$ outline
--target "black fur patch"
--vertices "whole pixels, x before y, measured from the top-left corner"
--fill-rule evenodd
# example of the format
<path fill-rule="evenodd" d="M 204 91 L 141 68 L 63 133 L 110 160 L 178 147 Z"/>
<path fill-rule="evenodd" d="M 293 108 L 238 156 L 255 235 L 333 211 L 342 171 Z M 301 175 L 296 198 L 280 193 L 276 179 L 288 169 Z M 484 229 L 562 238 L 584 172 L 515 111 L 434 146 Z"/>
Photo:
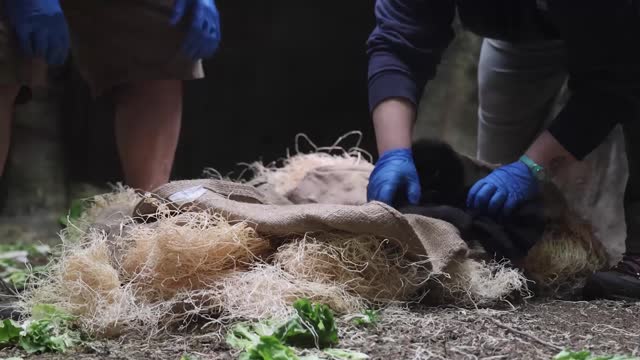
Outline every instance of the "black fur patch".
<path fill-rule="evenodd" d="M 412 147 L 413 154 L 422 190 L 422 197 L 418 206 L 400 206 L 399 211 L 406 214 L 416 214 L 446 221 L 457 227 L 461 236 L 470 246 L 478 242 L 490 256 L 518 260 L 525 256 L 530 248 L 543 236 L 545 225 L 541 200 L 531 201 L 520 207 L 510 218 L 497 220 L 484 215 L 476 214 L 466 208 L 466 199 L 469 188 L 465 183 L 465 167 L 462 157 L 447 143 L 437 140 L 428 139 L 415 142 Z"/>
<path fill-rule="evenodd" d="M 412 146 L 412 150 L 417 171 L 419 176 L 422 193 L 421 204 L 430 204 L 447 205 L 459 207 L 464 207 L 466 198 L 465 179 L 465 173 L 464 166 L 460 157 L 456 151 L 448 144 L 441 141 L 429 139 L 423 139 L 415 142 Z"/>

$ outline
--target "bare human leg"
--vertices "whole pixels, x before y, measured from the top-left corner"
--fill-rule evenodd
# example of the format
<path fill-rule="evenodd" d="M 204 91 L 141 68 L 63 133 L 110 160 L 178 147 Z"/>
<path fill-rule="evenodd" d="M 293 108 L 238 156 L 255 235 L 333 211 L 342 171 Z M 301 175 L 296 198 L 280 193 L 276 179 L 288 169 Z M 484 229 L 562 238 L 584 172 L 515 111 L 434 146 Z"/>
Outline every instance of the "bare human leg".
<path fill-rule="evenodd" d="M 169 181 L 179 137 L 181 124 L 183 85 L 181 80 L 153 80 L 134 82 L 119 90 L 116 96 L 115 132 L 118 149 L 127 185 L 133 188 L 145 191 L 149 191 Z"/>

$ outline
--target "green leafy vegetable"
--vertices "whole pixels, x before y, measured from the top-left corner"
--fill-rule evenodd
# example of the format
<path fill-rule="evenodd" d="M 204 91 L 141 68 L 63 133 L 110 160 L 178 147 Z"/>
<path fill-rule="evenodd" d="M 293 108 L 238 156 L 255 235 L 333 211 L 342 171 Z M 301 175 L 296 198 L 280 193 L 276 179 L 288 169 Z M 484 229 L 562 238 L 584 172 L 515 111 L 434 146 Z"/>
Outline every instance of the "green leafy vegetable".
<path fill-rule="evenodd" d="M 25 244 L 18 242 L 19 243 L 0 244 L 0 253 L 2 254 L 15 252 L 26 251 L 28 256 L 35 256 L 48 255 L 52 249 L 47 245 L 43 245 Z"/>
<path fill-rule="evenodd" d="M 29 264 L 34 263 L 41 263 L 48 260 L 46 256 L 50 254 L 50 247 L 45 245 L 24 245 L 19 243 L 17 244 L 0 244 L 0 277 L 7 285 L 16 290 L 21 290 L 25 288 L 28 280 L 33 276 L 39 276 L 47 270 L 46 266 L 39 265 L 31 267 Z"/>
<path fill-rule="evenodd" d="M 68 226 L 71 221 L 79 219 L 89 206 L 90 206 L 91 202 L 86 200 L 76 199 L 71 202 L 71 205 L 67 215 L 64 215 L 59 218 L 59 221 L 62 226 Z"/>
<path fill-rule="evenodd" d="M 73 317 L 61 311 L 52 305 L 46 304 L 41 304 L 35 306 L 32 310 L 32 319 L 23 326 L 24 330 L 19 341 L 20 346 L 29 353 L 36 353 L 49 351 L 60 352 L 64 352 L 81 341 L 78 333 L 70 329 L 70 323 L 73 319 Z"/>
<path fill-rule="evenodd" d="M 26 270 L 18 269 L 13 270 L 15 271 L 10 271 L 7 276 L 3 278 L 3 280 L 14 287 L 19 290 L 24 288 L 29 278 L 29 274 Z"/>
<path fill-rule="evenodd" d="M 592 356 L 590 352 L 585 350 L 577 352 L 574 352 L 565 350 L 554 356 L 553 360 L 640 360 L 640 358 L 636 357 L 630 357 L 618 355 L 598 356 Z"/>
<path fill-rule="evenodd" d="M 361 314 L 353 318 L 352 322 L 356 325 L 360 326 L 364 326 L 375 325 L 379 320 L 379 315 L 377 311 L 368 309 L 369 310 L 366 310 Z"/>
<path fill-rule="evenodd" d="M 312 354 L 308 355 L 300 356 L 299 360 L 327 360 L 326 358 L 322 358 L 314 354 Z"/>
<path fill-rule="evenodd" d="M 327 347 L 338 344 L 338 332 L 333 313 L 329 307 L 323 304 L 312 304 L 308 299 L 301 299 L 296 301 L 293 305 L 297 313 L 297 317 L 291 320 L 284 325 L 277 329 L 274 335 L 279 339 L 286 344 L 308 348 L 314 346 L 321 349 Z"/>
<path fill-rule="evenodd" d="M 72 321 L 74 317 L 65 312 L 50 304 L 39 304 L 34 306 L 31 312 L 32 318 L 34 320 L 45 320 L 62 323 Z"/>
<path fill-rule="evenodd" d="M 227 333 L 226 340 L 229 345 L 234 348 L 245 350 L 259 343 L 261 337 L 266 336 L 271 336 L 276 330 L 278 326 L 273 322 L 266 320 L 253 324 L 243 323 L 239 323 L 233 326 L 231 330 Z"/>
<path fill-rule="evenodd" d="M 235 325 L 227 334 L 226 338 L 226 342 L 232 347 L 238 349 L 246 350 L 254 346 L 258 343 L 260 339 L 260 335 L 255 332 L 253 326 L 249 324 L 240 323 Z"/>
<path fill-rule="evenodd" d="M 19 339 L 22 329 L 19 324 L 10 319 L 4 319 L 0 325 L 0 344 L 4 345 L 14 343 Z"/>
<path fill-rule="evenodd" d="M 291 348 L 286 346 L 277 338 L 273 336 L 261 336 L 257 344 L 253 346 L 240 356 L 240 360 L 298 360 L 299 358 Z"/>
<path fill-rule="evenodd" d="M 229 345 L 234 348 L 245 350 L 245 352 L 241 354 L 240 359 L 247 360 L 298 360 L 298 358 L 293 350 L 285 345 L 276 337 L 272 335 L 277 330 L 277 325 L 269 321 L 263 321 L 255 324 L 240 323 L 235 325 L 227 335 L 226 340 Z"/>
<path fill-rule="evenodd" d="M 308 300 L 302 299 L 295 302 L 293 306 L 296 311 L 296 316 L 283 324 L 265 321 L 252 324 L 244 323 L 238 323 L 227 333 L 226 340 L 231 347 L 245 351 L 240 356 L 240 360 L 315 360 L 320 358 L 313 356 L 299 358 L 290 346 L 297 346 L 305 348 L 316 347 L 322 349 L 338 343 L 338 332 L 333 313 L 326 305 L 312 303 Z M 334 359 L 345 360 L 354 360 L 367 359 L 366 355 L 346 350 L 327 350 L 326 354 Z"/>
<path fill-rule="evenodd" d="M 0 274 L 5 282 L 9 284 L 17 290 L 22 290 L 26 287 L 28 282 L 32 277 L 36 277 L 46 273 L 47 267 L 45 266 L 35 266 L 30 269 L 23 269 L 11 268 L 7 269 Z"/>
<path fill-rule="evenodd" d="M 40 353 L 49 351 L 58 352 L 67 352 L 65 351 L 75 345 L 80 341 L 68 333 L 57 333 L 54 325 L 48 322 L 38 321 L 30 324 L 25 330 L 25 335 L 20 338 L 19 343 L 20 347 L 29 353 Z"/>
<path fill-rule="evenodd" d="M 70 321 L 74 318 L 50 305 L 44 304 L 33 307 L 32 318 L 23 324 L 19 325 L 11 320 L 4 320 L 0 329 L 0 344 L 9 345 L 19 345 L 21 348 L 29 353 L 39 353 L 48 351 L 63 352 L 80 342 L 80 337 L 78 333 L 70 329 Z"/>
<path fill-rule="evenodd" d="M 183 354 L 180 358 L 180 360 L 197 360 L 198 358 L 192 355 L 188 354 Z"/>
<path fill-rule="evenodd" d="M 370 358 L 365 354 L 349 350 L 343 349 L 327 349 L 323 351 L 328 355 L 337 360 L 363 360 Z"/>

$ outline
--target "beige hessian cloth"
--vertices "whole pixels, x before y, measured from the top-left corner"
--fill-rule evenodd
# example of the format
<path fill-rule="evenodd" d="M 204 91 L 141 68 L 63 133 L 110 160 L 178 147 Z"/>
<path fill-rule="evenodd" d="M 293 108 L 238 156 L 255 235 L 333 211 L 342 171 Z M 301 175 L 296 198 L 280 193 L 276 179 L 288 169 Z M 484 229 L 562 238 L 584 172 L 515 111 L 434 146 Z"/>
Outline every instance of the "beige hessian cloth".
<path fill-rule="evenodd" d="M 468 247 L 460 237 L 457 229 L 447 222 L 415 215 L 404 215 L 383 203 L 375 202 L 360 205 L 324 204 L 318 203 L 275 205 L 267 200 L 270 196 L 257 188 L 245 184 L 216 180 L 204 179 L 172 182 L 155 190 L 152 195 L 146 197 L 136 206 L 135 215 L 153 215 L 160 203 L 169 203 L 184 211 L 195 211 L 208 210 L 222 214 L 232 221 L 245 221 L 253 225 L 258 233 L 264 236 L 287 238 L 292 234 L 301 234 L 320 231 L 375 235 L 393 240 L 402 245 L 411 258 L 426 260 L 430 263 L 432 271 L 440 272 L 454 260 L 459 261 L 467 257 Z M 329 197 L 339 199 L 340 195 L 335 192 Z"/>

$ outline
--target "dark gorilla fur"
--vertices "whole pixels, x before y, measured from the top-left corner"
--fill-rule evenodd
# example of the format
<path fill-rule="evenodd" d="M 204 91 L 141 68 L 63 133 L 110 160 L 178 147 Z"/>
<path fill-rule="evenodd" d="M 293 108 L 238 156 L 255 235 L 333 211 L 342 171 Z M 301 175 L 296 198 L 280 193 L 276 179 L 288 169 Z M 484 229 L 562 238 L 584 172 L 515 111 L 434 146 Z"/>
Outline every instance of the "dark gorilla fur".
<path fill-rule="evenodd" d="M 466 209 L 466 196 L 471 186 L 495 169 L 496 165 L 486 164 L 459 154 L 448 144 L 435 140 L 421 140 L 413 143 L 413 154 L 423 193 L 418 206 L 402 206 L 397 208 L 401 213 L 421 215 L 449 222 L 459 229 L 461 237 L 471 248 L 470 256 L 487 260 L 494 258 L 500 260 L 505 258 L 510 260 L 509 265 L 523 270 L 526 276 L 534 281 L 528 286 L 536 293 L 572 298 L 579 295 L 576 281 L 607 264 L 609 259 L 605 248 L 595 236 L 591 225 L 581 219 L 570 207 L 560 189 L 551 182 L 541 183 L 539 196 L 519 207 L 510 218 L 497 220 Z M 533 256 L 529 256 L 531 248 L 540 241 L 547 243 L 544 247 L 534 249 Z M 563 252 L 556 254 L 549 253 L 553 251 Z"/>
<path fill-rule="evenodd" d="M 417 171 L 418 171 L 422 193 L 420 204 L 425 204 L 448 205 L 458 207 L 464 207 L 468 189 L 465 185 L 465 170 L 462 160 L 456 151 L 447 143 L 440 141 L 423 139 L 415 142 L 412 146 L 412 151 Z"/>
<path fill-rule="evenodd" d="M 534 200 L 519 208 L 513 216 L 503 221 L 497 221 L 485 215 L 475 214 L 466 208 L 466 199 L 468 191 L 474 183 L 490 173 L 491 168 L 482 166 L 459 154 L 448 144 L 438 140 L 427 139 L 417 141 L 411 146 L 422 190 L 421 202 L 416 206 L 403 204 L 397 207 L 402 213 L 422 215 L 447 221 L 459 229 L 461 237 L 470 245 L 480 244 L 488 254 L 500 258 L 506 258 L 514 260 L 523 258 L 531 247 L 543 236 L 545 226 L 541 200 Z"/>

